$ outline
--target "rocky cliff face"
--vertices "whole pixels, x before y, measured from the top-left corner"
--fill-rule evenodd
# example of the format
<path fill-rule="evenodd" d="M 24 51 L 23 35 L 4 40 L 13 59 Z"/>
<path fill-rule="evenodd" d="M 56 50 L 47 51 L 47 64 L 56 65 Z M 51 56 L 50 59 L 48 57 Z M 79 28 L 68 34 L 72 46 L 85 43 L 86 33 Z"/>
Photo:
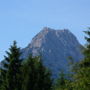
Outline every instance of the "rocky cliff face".
<path fill-rule="evenodd" d="M 31 43 L 25 48 L 22 51 L 23 55 L 22 53 L 22 58 L 25 58 L 31 54 L 34 56 L 38 56 L 38 55 L 42 56 L 42 59 L 45 66 L 52 70 L 53 74 L 53 76 L 55 76 L 56 77 L 61 69 L 63 69 L 66 73 L 68 70 L 68 57 L 71 56 L 72 56 L 75 61 L 77 61 L 81 60 L 83 56 L 82 55 L 80 49 L 81 46 L 76 37 L 68 30 L 56 30 L 45 27 L 44 29 L 33 38 Z"/>

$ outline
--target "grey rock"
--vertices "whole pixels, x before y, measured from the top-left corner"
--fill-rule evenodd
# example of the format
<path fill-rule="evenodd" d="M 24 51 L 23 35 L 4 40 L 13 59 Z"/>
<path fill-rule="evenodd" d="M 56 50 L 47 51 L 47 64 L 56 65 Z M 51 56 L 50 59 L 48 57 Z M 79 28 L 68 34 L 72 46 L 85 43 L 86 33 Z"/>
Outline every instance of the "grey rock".
<path fill-rule="evenodd" d="M 56 77 L 57 77 L 60 71 L 61 70 L 65 70 L 63 71 L 68 72 L 68 57 L 71 56 L 74 60 L 76 62 L 80 61 L 83 57 L 83 56 L 80 49 L 81 45 L 78 41 L 76 37 L 68 30 L 67 29 L 61 30 L 56 30 L 46 27 L 34 37 L 31 42 L 26 48 L 22 49 L 22 58 L 26 58 L 27 57 L 31 54 L 34 56 L 40 56 L 38 55 L 42 56 L 43 64 L 52 71 L 53 76 Z"/>

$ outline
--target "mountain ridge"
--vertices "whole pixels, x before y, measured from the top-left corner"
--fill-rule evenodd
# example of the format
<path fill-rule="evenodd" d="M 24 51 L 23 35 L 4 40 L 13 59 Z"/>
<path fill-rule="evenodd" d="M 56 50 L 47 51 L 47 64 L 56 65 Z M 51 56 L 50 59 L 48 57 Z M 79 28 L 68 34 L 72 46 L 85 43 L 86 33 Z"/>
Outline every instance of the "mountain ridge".
<path fill-rule="evenodd" d="M 67 72 L 68 70 L 68 63 L 67 58 L 70 56 L 72 56 L 76 62 L 82 59 L 83 56 L 80 50 L 81 45 L 82 46 L 78 41 L 76 37 L 67 29 L 61 30 L 56 30 L 46 27 L 44 27 L 43 30 L 42 30 L 33 38 L 31 42 L 26 48 L 22 49 L 22 58 L 26 58 L 27 57 L 31 54 L 34 56 L 42 56 L 43 64 L 50 69 L 51 69 L 52 72 L 54 77 L 58 76 L 59 71 L 62 69 Z"/>

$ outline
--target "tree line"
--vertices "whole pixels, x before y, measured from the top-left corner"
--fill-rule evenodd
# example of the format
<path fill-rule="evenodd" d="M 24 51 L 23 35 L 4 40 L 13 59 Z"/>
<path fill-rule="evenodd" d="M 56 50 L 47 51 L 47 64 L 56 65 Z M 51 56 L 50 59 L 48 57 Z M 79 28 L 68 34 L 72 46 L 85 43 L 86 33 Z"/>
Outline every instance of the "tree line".
<path fill-rule="evenodd" d="M 60 71 L 60 74 L 58 78 L 54 80 L 53 81 L 52 75 L 50 70 L 49 70 L 44 66 L 42 61 L 40 57 L 38 56 L 34 57 L 31 55 L 24 60 L 20 57 L 22 53 L 21 52 L 20 48 L 17 45 L 16 41 L 15 40 L 9 49 L 9 51 L 6 51 L 7 56 L 4 56 L 4 59 L 2 63 L 2 67 L 0 69 L 0 90 L 90 90 L 90 28 L 86 31 L 85 32 L 88 36 L 85 37 L 85 38 L 87 42 L 85 46 L 84 47 L 83 53 L 84 57 L 83 60 L 79 60 L 81 61 L 76 63 L 74 62 L 73 64 L 73 60 L 74 59 L 70 58 L 70 62 L 69 64 L 71 68 L 70 71 L 72 72 L 69 74 L 64 73 L 64 70 Z"/>

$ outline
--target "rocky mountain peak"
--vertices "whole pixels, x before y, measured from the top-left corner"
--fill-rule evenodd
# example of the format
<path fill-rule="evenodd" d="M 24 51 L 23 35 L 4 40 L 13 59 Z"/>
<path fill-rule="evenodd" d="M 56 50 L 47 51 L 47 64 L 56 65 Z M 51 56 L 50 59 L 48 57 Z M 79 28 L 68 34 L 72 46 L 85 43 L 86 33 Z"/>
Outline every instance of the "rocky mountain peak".
<path fill-rule="evenodd" d="M 79 43 L 76 37 L 67 29 L 61 30 L 57 30 L 46 27 L 44 27 L 32 40 L 31 44 L 29 45 L 32 47 L 40 47 L 44 42 L 45 44 L 48 39 L 50 42 L 53 41 L 55 41 L 53 42 L 57 41 L 57 43 L 61 42 L 65 45 L 66 43 L 66 46 L 68 42 L 76 45 L 78 43 Z M 77 42 L 74 42 L 75 41 Z M 51 40 L 51 41 L 50 41 L 50 40 Z"/>
<path fill-rule="evenodd" d="M 21 50 L 22 53 L 21 58 L 24 59 L 26 59 L 31 53 L 34 56 L 41 56 L 43 64 L 52 71 L 53 77 L 56 78 L 59 74 L 60 70 L 64 70 L 62 71 L 67 72 L 69 71 L 68 61 L 68 57 L 72 57 L 74 61 L 74 62 L 78 62 L 78 61 L 82 60 L 83 56 L 81 52 L 81 48 L 82 46 L 78 41 L 76 37 L 67 29 L 61 30 L 57 30 L 46 27 L 44 27 L 43 30 L 42 30 L 34 37 L 29 45 L 25 48 Z M 0 67 L 3 67 L 3 63 L 4 62 L 0 63 Z"/>
<path fill-rule="evenodd" d="M 53 74 L 53 76 L 57 76 L 60 70 L 63 69 L 66 73 L 68 70 L 68 60 L 67 60 L 69 56 L 73 57 L 73 58 L 76 62 L 82 59 L 83 56 L 80 49 L 81 46 L 76 37 L 67 29 L 61 30 L 57 30 L 46 27 L 44 27 L 42 31 L 37 34 L 32 40 L 30 44 L 25 48 L 22 51 L 23 55 L 22 53 L 22 58 L 25 58 L 31 54 L 34 56 L 38 56 L 38 55 L 42 56 L 43 64 L 50 69 L 51 69 L 51 70 Z"/>
<path fill-rule="evenodd" d="M 32 41 L 38 39 L 42 39 L 46 37 L 48 35 L 50 35 L 52 37 L 56 35 L 56 37 L 58 37 L 59 38 L 63 36 L 63 37 L 66 36 L 70 36 L 75 38 L 76 40 L 76 38 L 68 29 L 58 30 L 53 29 L 48 27 L 44 27 L 32 40 Z"/>

